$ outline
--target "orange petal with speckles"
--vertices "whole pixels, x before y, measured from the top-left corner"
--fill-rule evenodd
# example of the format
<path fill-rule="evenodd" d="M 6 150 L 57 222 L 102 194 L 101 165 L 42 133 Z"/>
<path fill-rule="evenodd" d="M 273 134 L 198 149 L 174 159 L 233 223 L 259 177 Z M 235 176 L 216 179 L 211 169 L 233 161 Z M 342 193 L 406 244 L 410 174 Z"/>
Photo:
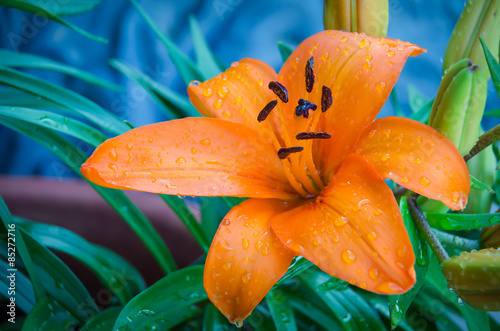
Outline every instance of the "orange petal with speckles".
<path fill-rule="evenodd" d="M 388 117 L 374 121 L 360 136 L 355 152 L 365 158 L 377 171 L 382 177 L 391 179 L 403 186 L 429 198 L 439 200 L 452 209 L 456 210 L 464 209 L 470 189 L 470 178 L 466 164 L 456 147 L 445 137 L 433 128 L 413 120 L 395 117 Z"/>
<path fill-rule="evenodd" d="M 219 75 L 211 79 L 197 85 L 189 85 L 188 92 L 191 101 L 201 114 L 205 116 L 219 118 L 246 125 L 254 129 L 270 140 L 276 142 L 276 139 L 271 124 L 275 125 L 279 125 L 275 114 L 271 113 L 267 120 L 259 123 L 257 119 L 259 112 L 271 101 L 277 99 L 276 95 L 268 88 L 269 81 L 277 81 L 277 74 L 272 67 L 257 59 L 246 58 L 232 64 L 231 67 Z"/>
<path fill-rule="evenodd" d="M 316 165 L 323 173 L 324 182 L 328 182 L 329 177 L 338 167 L 343 158 L 350 153 L 360 132 L 372 122 L 383 105 L 399 76 L 408 56 L 414 56 L 426 51 L 415 45 L 388 38 L 377 38 L 355 33 L 336 31 L 323 31 L 308 38 L 298 46 L 286 61 L 279 73 L 279 81 L 289 89 L 290 100 L 287 104 L 279 103 L 294 146 L 305 146 L 306 141 L 294 141 L 296 133 L 304 131 L 325 131 L 332 135 L 331 139 L 314 141 L 314 158 Z M 293 115 L 299 98 L 306 99 L 316 104 L 320 109 L 323 85 L 329 87 L 332 93 L 333 103 L 330 109 L 320 117 L 317 127 L 309 128 L 312 115 L 307 119 Z M 307 93 L 305 83 L 305 69 L 306 63 L 310 57 L 314 57 L 315 84 L 311 93 Z"/>
<path fill-rule="evenodd" d="M 113 188 L 137 190 L 163 194 L 209 196 L 233 196 L 290 199 L 298 196 L 288 182 L 281 163 L 272 145 L 252 129 L 244 125 L 213 118 L 186 118 L 139 127 L 117 137 L 108 140 L 99 146 L 92 155 L 81 167 L 82 174 L 91 181 L 99 185 Z"/>
<path fill-rule="evenodd" d="M 232 323 L 240 323 L 247 317 L 272 287 L 286 272 L 295 254 L 284 246 L 275 235 L 270 227 L 269 220 L 272 216 L 289 208 L 288 204 L 279 200 L 267 199 L 250 199 L 233 208 L 222 221 L 211 245 L 206 261 L 204 273 L 204 286 L 210 300 Z"/>
<path fill-rule="evenodd" d="M 373 292 L 385 294 L 393 294 L 405 292 L 411 288 L 415 282 L 414 263 L 415 259 L 411 244 L 394 196 L 384 181 L 368 163 L 358 155 L 350 154 L 345 159 L 329 185 L 325 189 L 320 196 L 295 208 L 275 216 L 271 220 L 271 225 L 276 235 L 289 248 L 313 262 L 327 273 Z"/>

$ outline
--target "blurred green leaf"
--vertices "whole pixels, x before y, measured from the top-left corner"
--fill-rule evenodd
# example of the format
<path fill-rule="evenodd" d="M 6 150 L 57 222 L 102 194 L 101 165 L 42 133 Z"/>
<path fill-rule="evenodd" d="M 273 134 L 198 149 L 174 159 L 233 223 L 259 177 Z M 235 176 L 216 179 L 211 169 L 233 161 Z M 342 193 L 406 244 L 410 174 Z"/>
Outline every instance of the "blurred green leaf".
<path fill-rule="evenodd" d="M 496 117 L 500 117 L 500 109 L 494 109 L 490 111 L 485 111 L 484 114 L 484 116 Z"/>
<path fill-rule="evenodd" d="M 25 276 L 20 270 L 15 272 L 15 305 L 26 314 L 34 307 L 35 303 L 35 299 L 31 282 L 29 278 Z M 12 273 L 8 270 L 11 268 L 6 260 L 0 258 L 0 294 L 4 296 L 6 300 L 13 296 L 9 294 L 10 278 L 6 278 Z M 6 311 L 10 310 L 6 307 Z"/>
<path fill-rule="evenodd" d="M 471 175 L 470 176 L 471 184 L 471 188 L 482 191 L 487 191 L 492 194 L 496 193 L 495 192 L 489 185 L 483 182 Z"/>
<path fill-rule="evenodd" d="M 100 0 L 70 0 L 53 2 L 51 1 L 27 0 L 23 0 L 26 2 L 33 3 L 60 16 L 67 16 L 74 15 L 86 12 L 92 9 L 102 1 Z"/>
<path fill-rule="evenodd" d="M 197 65 L 200 71 L 207 80 L 221 73 L 224 69 L 219 67 L 215 56 L 209 47 L 202 31 L 196 19 L 193 15 L 189 15 L 189 21 Z"/>
<path fill-rule="evenodd" d="M 24 322 L 22 330 L 25 331 L 31 331 L 35 330 L 40 331 L 69 330 L 77 330 L 78 321 L 58 301 L 52 298 L 46 297 L 44 299 L 40 300 L 28 315 Z"/>
<path fill-rule="evenodd" d="M 220 197 L 224 202 L 229 209 L 231 209 L 246 200 L 246 198 L 232 197 Z"/>
<path fill-rule="evenodd" d="M 0 64 L 7 67 L 22 68 L 28 68 L 52 71 L 61 73 L 75 77 L 92 84 L 116 91 L 120 91 L 124 89 L 120 86 L 105 81 L 100 78 L 85 71 L 50 59 L 26 53 L 17 52 L 3 49 L 0 49 Z"/>
<path fill-rule="evenodd" d="M 331 291 L 329 290 L 341 291 L 347 289 L 349 284 L 346 282 L 334 277 L 330 277 L 329 279 L 317 287 L 318 292 L 319 291 Z"/>
<path fill-rule="evenodd" d="M 395 115 L 400 117 L 404 117 L 406 116 L 401 105 L 398 95 L 397 89 L 397 85 L 396 85 L 391 92 L 389 98 L 394 110 Z"/>
<path fill-rule="evenodd" d="M 53 102 L 49 100 L 22 90 L 18 90 L 11 88 L 5 88 L 1 87 L 0 90 L 0 95 L 1 105 L 4 106 L 23 107 L 40 109 L 53 110 L 67 114 L 72 112 L 65 107 Z"/>
<path fill-rule="evenodd" d="M 408 99 L 409 105 L 413 113 L 418 112 L 429 100 L 429 98 L 428 98 L 422 94 L 420 90 L 415 86 L 410 84 L 407 88 L 408 94 Z"/>
<path fill-rule="evenodd" d="M 404 195 L 400 201 L 400 211 L 411 242 L 416 259 L 414 267 L 415 269 L 417 280 L 414 286 L 406 293 L 399 295 L 390 295 L 388 298 L 390 313 L 391 328 L 395 328 L 404 321 L 406 312 L 425 281 L 425 279 L 429 265 L 429 257 L 430 251 L 427 242 L 421 238 L 413 221 L 409 211 L 406 197 Z"/>
<path fill-rule="evenodd" d="M 296 276 L 313 266 L 314 264 L 301 256 L 298 256 L 293 259 L 289 268 L 285 275 L 274 285 L 273 289 L 277 288 L 279 286 L 284 283 L 288 280 Z"/>
<path fill-rule="evenodd" d="M 2 5 L 37 15 L 42 16 L 59 23 L 67 27 L 84 36 L 99 42 L 108 43 L 106 39 L 96 36 L 76 26 L 61 18 L 57 13 L 53 11 L 52 6 L 48 5 L 44 6 L 39 4 L 41 2 L 37 1 L 36 3 L 26 0 L 0 0 L 0 5 Z M 72 11 L 68 8 L 66 12 L 62 12 L 67 15 L 71 13 L 77 14 L 76 13 L 84 8 L 80 7 L 80 9 L 76 9 L 76 8 Z"/>
<path fill-rule="evenodd" d="M 276 328 L 270 312 L 261 304 L 257 306 L 249 317 L 245 321 L 256 331 L 276 331 Z"/>
<path fill-rule="evenodd" d="M 221 314 L 217 308 L 211 303 L 208 303 L 205 307 L 205 312 L 203 322 L 203 331 L 236 331 L 238 330 L 235 325 L 230 324 L 225 316 Z"/>
<path fill-rule="evenodd" d="M 192 305 L 207 298 L 203 285 L 203 266 L 192 266 L 172 273 L 163 278 L 141 293 L 131 300 L 122 310 L 115 323 L 114 329 L 135 330 L 139 330 L 156 325 L 159 329 L 166 330 L 200 312 Z"/>
<path fill-rule="evenodd" d="M 155 34 L 162 42 L 165 46 L 167 50 L 170 57 L 174 63 L 186 86 L 188 86 L 190 82 L 196 80 L 203 81 L 209 78 L 204 76 L 197 67 L 192 60 L 187 57 L 168 37 L 166 37 L 156 24 L 135 0 L 130 0 L 130 1 L 138 11 L 143 18 L 146 22 L 148 26 L 152 29 Z"/>
<path fill-rule="evenodd" d="M 277 43 L 280 54 L 283 61 L 283 62 L 287 62 L 286 61 L 291 54 L 292 54 L 293 50 L 290 46 L 285 43 L 281 41 L 277 41 L 279 42 Z"/>
<path fill-rule="evenodd" d="M 456 231 L 463 230 L 480 229 L 487 226 L 496 224 L 500 224 L 500 214 L 463 214 L 447 213 L 445 214 L 427 214 L 425 215 L 429 223 L 433 228 L 443 230 L 454 230 Z"/>
<path fill-rule="evenodd" d="M 76 120 L 57 114 L 48 111 L 17 107 L 12 107 L 0 106 L 0 118 L 7 117 L 16 119 L 63 133 L 67 134 L 96 147 L 107 139 L 101 132 L 88 125 Z"/>
<path fill-rule="evenodd" d="M 16 88 L 23 91 L 42 97 L 65 107 L 67 111 L 76 116 L 84 117 L 101 128 L 107 131 L 118 135 L 129 130 L 129 128 L 123 121 L 113 114 L 103 109 L 95 103 L 72 91 L 44 81 L 35 77 L 4 66 L 0 66 L 0 84 Z"/>
<path fill-rule="evenodd" d="M 356 292 L 366 300 L 374 310 L 376 310 L 378 313 L 389 321 L 390 321 L 390 312 L 388 302 L 388 296 L 378 294 L 362 290 L 356 290 Z M 414 330 L 406 321 L 402 321 L 396 328 L 408 331 Z"/>
<path fill-rule="evenodd" d="M 226 215 L 229 211 L 229 209 L 223 200 L 219 197 L 198 197 L 199 204 L 201 213 L 201 224 L 203 231 L 208 238 L 213 238 L 221 222 Z"/>
<path fill-rule="evenodd" d="M 18 224 L 37 241 L 48 248 L 64 253 L 75 258 L 84 264 L 94 272 L 104 286 L 115 296 L 121 304 L 125 304 L 146 287 L 143 278 L 135 268 L 124 259 L 115 253 L 105 248 L 90 243 L 80 236 L 68 230 L 57 226 L 33 222 L 20 218 L 16 218 L 16 223 Z"/>
<path fill-rule="evenodd" d="M 102 187 L 89 182 L 92 187 L 111 205 L 126 222 L 138 236 L 152 254 L 164 272 L 168 273 L 176 269 L 175 263 L 171 254 L 164 242 L 147 218 L 125 195 L 122 191 Z M 80 166 L 87 158 L 85 154 L 56 132 L 46 128 L 36 126 L 30 123 L 11 118 L 4 118 L 0 119 L 0 123 L 8 127 L 21 133 L 34 140 L 53 153 L 71 168 L 76 173 L 80 175 Z"/>
<path fill-rule="evenodd" d="M 194 117 L 201 116 L 187 98 L 163 86 L 148 76 L 144 74 L 127 64 L 119 60 L 111 59 L 108 63 L 113 67 L 144 88 L 156 102 L 158 102 L 165 114 L 170 119 L 176 119 L 186 117 Z"/>
<path fill-rule="evenodd" d="M 493 83 L 493 84 L 500 99 L 500 65 L 488 48 L 481 36 L 479 36 L 480 41 L 485 55 L 486 60 L 491 76 Z"/>
<path fill-rule="evenodd" d="M 100 312 L 90 320 L 84 325 L 82 327 L 79 331 L 112 331 L 115 323 L 116 319 L 121 311 L 122 307 L 110 307 Z"/>
<path fill-rule="evenodd" d="M 266 296 L 266 300 L 270 311 L 274 321 L 277 331 L 297 330 L 297 325 L 296 325 L 294 312 L 291 307 L 289 303 L 283 293 L 280 289 L 275 289 L 268 292 Z"/>
<path fill-rule="evenodd" d="M 5 234 L 5 240 L 7 248 L 7 254 L 6 258 L 8 261 L 11 268 L 9 269 L 17 269 L 16 257 L 19 257 L 23 262 L 24 266 L 31 281 L 34 295 L 36 302 L 44 298 L 46 295 L 43 285 L 36 271 L 36 268 L 32 260 L 31 253 L 27 246 L 22 232 L 14 221 L 10 212 L 1 196 L 0 198 L 0 218 L 3 224 L 1 232 Z"/>
<path fill-rule="evenodd" d="M 451 302 L 461 313 L 467 324 L 469 331 L 481 331 L 490 330 L 489 321 L 488 316 L 486 312 L 477 310 L 462 302 L 459 303 L 459 299 L 456 294 L 451 292 L 448 287 L 447 281 L 441 271 L 441 267 L 434 256 L 431 257 L 427 280 L 440 294 Z"/>
<path fill-rule="evenodd" d="M 426 124 L 428 123 L 430 114 L 434 100 L 434 98 L 424 104 L 421 108 L 411 115 L 410 114 L 409 118 L 420 122 Z"/>

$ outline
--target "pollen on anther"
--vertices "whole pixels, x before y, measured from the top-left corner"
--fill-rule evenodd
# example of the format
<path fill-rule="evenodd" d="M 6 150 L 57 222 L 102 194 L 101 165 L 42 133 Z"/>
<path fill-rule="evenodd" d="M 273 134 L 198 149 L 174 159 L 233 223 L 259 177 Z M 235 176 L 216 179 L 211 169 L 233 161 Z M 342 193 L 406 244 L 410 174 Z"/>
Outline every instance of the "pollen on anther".
<path fill-rule="evenodd" d="M 323 132 L 301 132 L 296 135 L 296 139 L 298 140 L 317 139 L 327 139 L 331 138 L 331 135 L 329 133 Z"/>
<path fill-rule="evenodd" d="M 307 61 L 305 69 L 305 77 L 306 89 L 308 93 L 311 93 L 314 85 L 315 77 L 313 69 L 314 63 L 314 57 L 312 57 Z"/>
<path fill-rule="evenodd" d="M 285 86 L 280 83 L 277 81 L 271 81 L 268 86 L 270 90 L 274 92 L 279 98 L 282 102 L 287 103 L 289 99 L 288 96 L 288 92 Z"/>
<path fill-rule="evenodd" d="M 261 122 L 265 120 L 273 109 L 274 109 L 277 104 L 277 100 L 274 100 L 270 102 L 262 109 L 257 118 L 258 122 Z"/>
<path fill-rule="evenodd" d="M 279 148 L 278 155 L 280 159 L 283 159 L 290 155 L 290 154 L 299 152 L 303 150 L 304 148 L 300 146 L 297 146 L 293 147 Z"/>
<path fill-rule="evenodd" d="M 323 86 L 322 89 L 321 106 L 322 112 L 324 112 L 328 110 L 332 105 L 333 101 L 331 89 L 326 86 Z"/>

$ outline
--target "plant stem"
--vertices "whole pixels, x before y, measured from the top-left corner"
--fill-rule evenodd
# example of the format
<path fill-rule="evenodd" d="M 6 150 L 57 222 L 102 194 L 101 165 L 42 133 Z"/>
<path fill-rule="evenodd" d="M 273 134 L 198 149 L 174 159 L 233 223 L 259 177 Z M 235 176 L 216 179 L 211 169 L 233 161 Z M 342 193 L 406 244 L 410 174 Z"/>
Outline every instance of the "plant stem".
<path fill-rule="evenodd" d="M 480 152 L 487 147 L 500 140 L 500 125 L 497 125 L 479 137 L 476 143 L 470 151 L 470 152 L 463 157 L 466 162 L 476 155 Z"/>
<path fill-rule="evenodd" d="M 480 248 L 478 241 L 460 237 L 440 230 L 433 229 L 433 231 L 436 236 L 440 241 L 443 245 L 452 247 L 462 251 L 467 251 L 476 250 Z"/>
<path fill-rule="evenodd" d="M 419 231 L 424 237 L 427 242 L 430 246 L 433 252 L 441 265 L 449 256 L 434 233 L 429 224 L 418 205 L 416 199 L 418 194 L 413 194 L 408 200 L 408 204 L 409 210 L 416 225 Z"/>

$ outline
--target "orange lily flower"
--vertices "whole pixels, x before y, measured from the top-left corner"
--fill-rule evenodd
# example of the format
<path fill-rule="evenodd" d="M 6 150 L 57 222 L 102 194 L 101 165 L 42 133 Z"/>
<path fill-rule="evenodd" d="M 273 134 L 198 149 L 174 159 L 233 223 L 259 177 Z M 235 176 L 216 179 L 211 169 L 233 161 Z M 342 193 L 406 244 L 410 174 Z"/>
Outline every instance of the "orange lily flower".
<path fill-rule="evenodd" d="M 223 220 L 212 243 L 205 265 L 204 285 L 210 299 L 231 322 L 240 324 L 287 270 L 293 257 L 302 255 L 329 274 L 376 293 L 395 294 L 409 290 L 415 282 L 414 254 L 395 199 L 383 178 L 388 178 L 407 188 L 433 199 L 439 200 L 454 210 L 463 209 L 470 189 L 467 167 L 460 154 L 451 142 L 431 127 L 409 119 L 392 117 L 374 120 L 398 78 L 408 56 L 414 56 L 426 51 L 415 45 L 386 38 L 374 38 L 361 34 L 336 31 L 323 31 L 307 39 L 292 53 L 278 74 L 269 66 L 257 59 L 242 59 L 218 76 L 203 83 L 194 82 L 187 88 L 191 101 L 205 118 L 187 118 L 139 127 L 103 143 L 80 169 L 87 179 L 102 186 L 167 194 L 205 196 L 235 196 L 251 198 L 232 209 Z"/>

